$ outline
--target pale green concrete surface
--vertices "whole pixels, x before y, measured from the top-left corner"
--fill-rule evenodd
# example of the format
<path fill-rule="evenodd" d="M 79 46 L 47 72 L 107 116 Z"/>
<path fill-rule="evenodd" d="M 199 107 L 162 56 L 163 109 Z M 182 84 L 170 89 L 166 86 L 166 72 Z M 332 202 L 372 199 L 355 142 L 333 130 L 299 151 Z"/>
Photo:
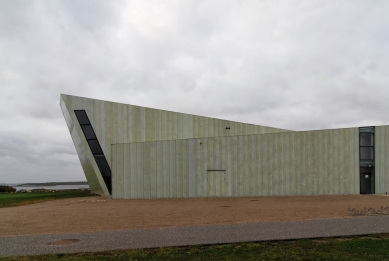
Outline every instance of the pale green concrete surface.
<path fill-rule="evenodd" d="M 170 140 L 206 137 L 252 134 L 280 132 L 284 132 L 288 130 L 212 118 L 149 108 L 131 105 L 61 94 L 60 97 L 60 104 L 84 171 L 92 192 L 108 196 L 109 192 L 105 184 L 75 115 L 74 110 L 85 110 L 111 169 L 115 170 L 115 166 L 112 166 L 111 144 L 135 142 Z M 143 186 L 143 176 L 140 176 L 137 181 L 139 186 Z M 148 167 L 146 165 L 146 180 L 150 179 Z M 145 185 L 146 190 L 151 193 L 149 185 Z M 226 131 L 226 127 L 232 128 Z"/>
<path fill-rule="evenodd" d="M 359 141 L 359 128 L 352 128 L 306 131 L 294 131 L 168 111 L 61 94 L 60 104 L 79 158 L 92 192 L 106 196 L 110 195 L 73 110 L 85 110 L 104 153 L 112 172 L 112 198 L 154 198 L 266 196 L 301 195 L 327 195 L 360 194 Z M 383 194 L 389 191 L 389 137 L 389 126 L 376 126 L 375 131 L 375 194 Z"/>
<path fill-rule="evenodd" d="M 117 144 L 112 144 L 112 151 L 119 155 L 124 155 L 122 151 L 134 151 L 135 156 L 126 158 L 120 157 L 113 157 L 115 188 L 113 198 L 191 197 L 228 196 L 238 197 L 243 196 L 321 195 L 352 194 L 359 194 L 359 128 L 354 128 L 341 129 L 252 135 L 202 138 L 179 140 Z M 126 180 L 137 180 L 137 186 L 132 187 L 125 183 L 123 176 L 128 176 Z M 182 160 L 186 155 L 189 159 L 189 164 L 183 165 L 188 160 Z M 149 187 L 153 187 L 153 195 Z M 151 147 L 162 148 L 156 150 Z M 123 191 L 127 192 L 126 196 Z"/>

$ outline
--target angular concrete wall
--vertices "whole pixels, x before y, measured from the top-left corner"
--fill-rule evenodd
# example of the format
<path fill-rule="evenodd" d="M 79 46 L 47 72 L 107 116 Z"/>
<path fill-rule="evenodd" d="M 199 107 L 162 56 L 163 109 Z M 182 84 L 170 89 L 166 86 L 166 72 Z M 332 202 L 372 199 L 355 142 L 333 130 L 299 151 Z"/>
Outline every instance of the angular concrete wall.
<path fill-rule="evenodd" d="M 375 194 L 382 194 L 389 193 L 389 159 L 388 161 L 389 155 L 389 126 L 376 126 L 375 129 Z"/>
<path fill-rule="evenodd" d="M 84 136 L 80 126 L 74 116 L 74 111 L 69 111 L 65 103 L 61 98 L 60 102 L 60 106 L 64 116 L 66 122 L 69 129 L 70 134 L 76 149 L 78 155 L 90 189 L 94 193 L 104 195 L 110 195 L 107 188 L 100 173 L 99 169 L 95 161 L 91 151 Z"/>
<path fill-rule="evenodd" d="M 85 110 L 88 116 L 108 163 L 112 170 L 111 157 L 111 144 L 123 143 L 168 140 L 185 139 L 190 138 L 224 136 L 249 134 L 272 133 L 289 131 L 286 130 L 250 124 L 236 122 L 186 114 L 111 102 L 61 94 L 60 99 L 61 108 L 65 117 L 79 157 L 89 184 L 94 193 L 109 195 L 98 168 L 75 115 L 73 110 Z M 230 126 L 230 130 L 225 128 Z"/>
<path fill-rule="evenodd" d="M 178 140 L 116 144 L 112 144 L 113 198 L 146 198 L 230 196 L 309 195 L 350 194 L 359 194 L 359 128 L 354 128 L 344 129 L 252 135 L 232 136 Z"/>

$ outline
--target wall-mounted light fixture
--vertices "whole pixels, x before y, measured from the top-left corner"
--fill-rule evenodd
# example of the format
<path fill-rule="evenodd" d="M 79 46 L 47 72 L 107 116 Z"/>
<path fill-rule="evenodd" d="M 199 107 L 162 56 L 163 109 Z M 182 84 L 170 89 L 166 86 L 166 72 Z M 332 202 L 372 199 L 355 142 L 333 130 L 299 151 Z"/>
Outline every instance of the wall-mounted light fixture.
<path fill-rule="evenodd" d="M 229 130 L 230 128 L 231 127 L 227 127 L 225 128 Z"/>

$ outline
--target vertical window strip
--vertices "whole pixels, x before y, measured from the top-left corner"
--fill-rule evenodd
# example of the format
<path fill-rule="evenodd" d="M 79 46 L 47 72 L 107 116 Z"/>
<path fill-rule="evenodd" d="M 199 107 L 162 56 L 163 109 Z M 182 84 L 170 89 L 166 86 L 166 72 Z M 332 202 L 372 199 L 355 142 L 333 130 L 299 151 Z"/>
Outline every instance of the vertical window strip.
<path fill-rule="evenodd" d="M 99 143 L 96 135 L 90 122 L 85 110 L 74 110 L 75 113 L 82 130 L 94 157 L 96 163 L 99 169 L 101 174 L 110 194 L 112 194 L 112 177 L 111 170 L 105 156 Z"/>

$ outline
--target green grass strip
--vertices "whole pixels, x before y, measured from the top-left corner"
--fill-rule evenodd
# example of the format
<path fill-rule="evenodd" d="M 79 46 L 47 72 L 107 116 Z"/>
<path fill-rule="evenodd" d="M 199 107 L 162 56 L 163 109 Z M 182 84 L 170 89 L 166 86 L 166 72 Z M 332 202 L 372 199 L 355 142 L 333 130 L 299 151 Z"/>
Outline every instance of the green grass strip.
<path fill-rule="evenodd" d="M 0 208 L 12 207 L 30 204 L 41 202 L 58 199 L 67 198 L 83 197 L 96 196 L 96 195 L 92 193 L 88 190 L 80 190 L 78 191 L 66 191 L 44 192 L 18 193 L 5 193 L 0 194 Z"/>
<path fill-rule="evenodd" d="M 41 260 L 62 260 L 66 261 L 75 260 L 147 260 L 197 260 L 281 260 L 345 260 L 349 261 L 370 260 L 389 260 L 389 234 L 382 234 L 359 237 L 349 237 L 318 239 L 308 239 L 288 241 L 259 242 L 255 243 L 243 243 L 203 246 L 177 247 L 156 248 L 152 249 L 123 250 L 99 252 L 72 254 L 42 255 L 38 256 L 14 257 L 0 258 L 0 261 L 7 261 L 20 260 L 24 261 Z"/>

